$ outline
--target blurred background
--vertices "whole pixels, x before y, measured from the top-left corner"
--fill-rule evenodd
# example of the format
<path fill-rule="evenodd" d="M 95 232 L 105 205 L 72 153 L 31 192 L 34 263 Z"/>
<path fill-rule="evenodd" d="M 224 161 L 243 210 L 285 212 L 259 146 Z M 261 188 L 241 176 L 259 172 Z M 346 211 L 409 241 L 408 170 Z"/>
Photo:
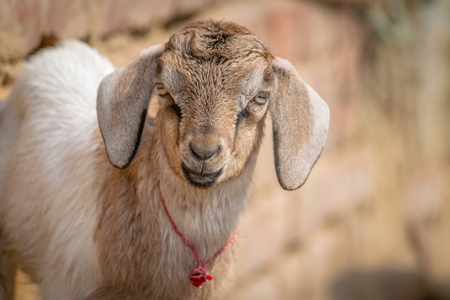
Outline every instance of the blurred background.
<path fill-rule="evenodd" d="M 72 0 L 0 0 L 0 99 L 5 98 L 21 69 L 23 61 L 38 49 L 59 39 L 76 38 L 88 42 L 119 66 L 125 64 L 143 49 L 155 43 L 164 43 L 172 33 L 190 21 L 208 18 L 233 20 L 247 27 L 262 39 L 274 55 L 286 58 L 296 65 L 300 75 L 326 100 L 331 109 L 330 133 L 325 150 L 304 187 L 294 192 L 283 191 L 278 185 L 273 165 L 271 133 L 268 129 L 255 174 L 251 202 L 242 220 L 240 235 L 236 247 L 237 262 L 220 299 L 403 300 L 450 300 L 450 0 L 282 0 L 278 1 L 230 0 Z M 21 273 L 17 279 L 17 300 L 35 300 L 36 289 Z"/>

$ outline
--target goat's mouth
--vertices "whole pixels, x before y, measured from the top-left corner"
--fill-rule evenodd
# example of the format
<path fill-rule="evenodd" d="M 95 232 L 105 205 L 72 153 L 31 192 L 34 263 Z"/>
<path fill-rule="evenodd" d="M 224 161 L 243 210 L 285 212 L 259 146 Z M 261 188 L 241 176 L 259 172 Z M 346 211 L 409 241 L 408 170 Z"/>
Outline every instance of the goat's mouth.
<path fill-rule="evenodd" d="M 223 168 L 215 172 L 210 173 L 200 172 L 195 171 L 189 168 L 183 163 L 182 162 L 182 167 L 183 173 L 187 180 L 193 185 L 197 187 L 204 188 L 206 188 L 212 186 L 217 180 L 223 172 Z"/>

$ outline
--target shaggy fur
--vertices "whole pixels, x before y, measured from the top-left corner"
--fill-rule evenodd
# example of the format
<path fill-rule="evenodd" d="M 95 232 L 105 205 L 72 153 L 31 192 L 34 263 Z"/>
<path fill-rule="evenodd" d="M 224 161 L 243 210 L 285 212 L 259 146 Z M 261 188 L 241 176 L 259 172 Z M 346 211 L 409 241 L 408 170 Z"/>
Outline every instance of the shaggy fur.
<path fill-rule="evenodd" d="M 299 78 L 294 68 L 286 61 L 274 58 L 260 41 L 246 29 L 233 23 L 206 21 L 192 24 L 171 37 L 167 44 L 150 47 L 129 64 L 117 70 L 94 50 L 79 42 L 68 41 L 53 49 L 43 51 L 32 58 L 0 112 L 0 299 L 12 299 L 15 267 L 19 265 L 39 286 L 39 292 L 43 299 L 207 299 L 213 297 L 225 278 L 232 260 L 232 251 L 226 250 L 209 268 L 214 280 L 197 289 L 189 283 L 189 273 L 196 265 L 195 257 L 174 232 L 162 207 L 157 185 L 159 181 L 168 208 L 179 229 L 198 250 L 203 262 L 214 255 L 227 241 L 237 226 L 248 199 L 250 182 L 263 134 L 265 116 L 270 109 L 274 121 L 276 168 L 282 187 L 293 190 L 303 184 L 322 149 L 328 130 L 328 108 L 316 93 Z M 146 115 L 153 88 L 159 93 L 159 110 L 154 120 Z"/>

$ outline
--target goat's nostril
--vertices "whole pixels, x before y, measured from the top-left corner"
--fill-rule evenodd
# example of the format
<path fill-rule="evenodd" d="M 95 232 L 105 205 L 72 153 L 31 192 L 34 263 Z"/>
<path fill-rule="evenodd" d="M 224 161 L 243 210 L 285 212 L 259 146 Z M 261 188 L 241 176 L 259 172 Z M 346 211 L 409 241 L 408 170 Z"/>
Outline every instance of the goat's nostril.
<path fill-rule="evenodd" d="M 195 157 L 201 160 L 207 160 L 213 156 L 215 154 L 219 152 L 221 147 L 220 144 L 209 147 L 202 147 L 197 145 L 193 143 L 190 143 L 190 147 L 191 151 Z"/>

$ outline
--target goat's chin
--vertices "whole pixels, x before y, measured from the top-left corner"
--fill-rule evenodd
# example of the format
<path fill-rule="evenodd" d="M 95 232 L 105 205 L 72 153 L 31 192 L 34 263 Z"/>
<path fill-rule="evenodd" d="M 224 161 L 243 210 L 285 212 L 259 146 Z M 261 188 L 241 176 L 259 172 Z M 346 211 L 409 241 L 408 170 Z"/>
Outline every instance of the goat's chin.
<path fill-rule="evenodd" d="M 217 183 L 218 183 L 219 179 L 223 173 L 223 168 L 220 169 L 216 171 L 208 173 L 202 172 L 198 172 L 189 168 L 183 162 L 182 167 L 183 174 L 186 180 L 194 186 L 199 188 L 203 188 L 205 189 L 211 187 Z"/>

